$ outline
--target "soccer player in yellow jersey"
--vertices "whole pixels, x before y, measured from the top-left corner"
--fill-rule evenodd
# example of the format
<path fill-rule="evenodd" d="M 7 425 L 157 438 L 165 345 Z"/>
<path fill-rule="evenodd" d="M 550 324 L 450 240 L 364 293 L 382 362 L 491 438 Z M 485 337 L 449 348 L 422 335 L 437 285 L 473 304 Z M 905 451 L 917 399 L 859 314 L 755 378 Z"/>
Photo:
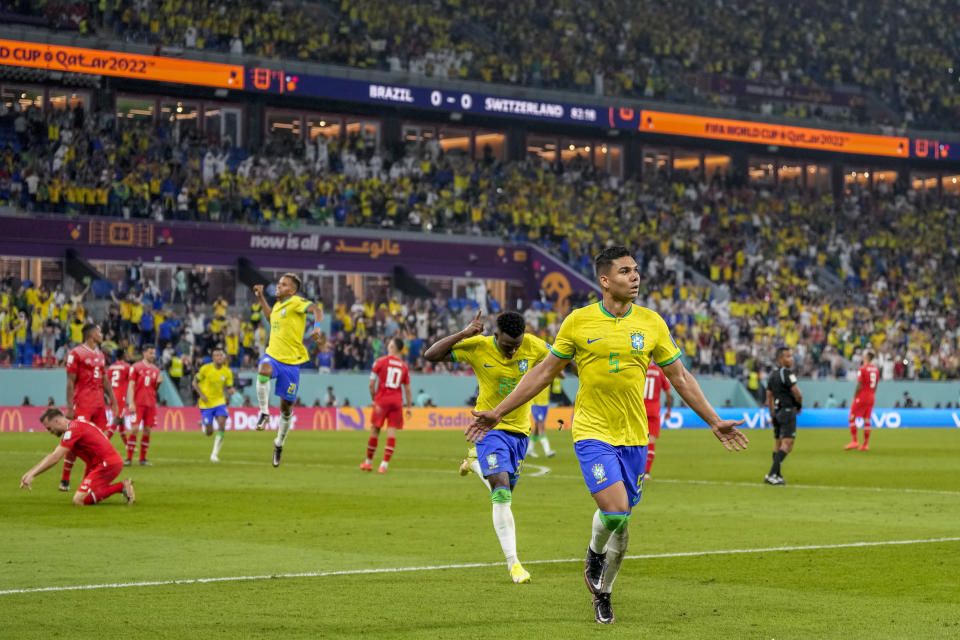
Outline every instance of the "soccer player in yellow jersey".
<path fill-rule="evenodd" d="M 321 331 L 322 310 L 318 305 L 297 295 L 302 283 L 300 278 L 292 273 L 284 273 L 276 283 L 276 302 L 271 308 L 264 296 L 263 285 L 254 285 L 253 290 L 261 304 L 264 316 L 270 327 L 269 339 L 265 354 L 260 358 L 256 387 L 260 413 L 256 429 L 261 431 L 269 425 L 269 381 L 276 376 L 275 394 L 281 398 L 281 414 L 277 437 L 274 441 L 273 466 L 278 467 L 281 461 L 282 452 L 292 421 L 292 408 L 298 392 L 300 375 L 300 365 L 308 360 L 309 356 L 303 342 L 307 314 L 313 315 L 314 321 L 311 338 L 319 342 Z"/>
<path fill-rule="evenodd" d="M 615 620 L 609 595 L 627 549 L 629 516 L 642 494 L 648 438 L 647 421 L 643 399 L 646 369 L 651 359 L 657 363 L 686 404 L 700 416 L 729 451 L 747 447 L 747 437 L 736 428 L 744 421 L 721 420 L 680 360 L 681 352 L 672 339 L 665 321 L 654 311 L 632 304 L 638 293 L 640 280 L 637 264 L 626 247 L 605 248 L 595 259 L 596 274 L 603 293 L 601 302 L 573 311 L 563 322 L 553 346 L 545 361 L 522 379 L 513 392 L 493 409 L 474 411 L 475 420 L 466 430 L 467 440 L 481 442 L 502 419 L 535 396 L 574 358 L 579 370 L 579 386 L 573 418 L 573 440 L 583 476 L 598 508 L 593 517 L 592 535 L 587 552 L 584 576 L 592 597 L 596 622 L 611 623 Z"/>
<path fill-rule="evenodd" d="M 233 374 L 229 367 L 225 366 L 225 352 L 220 348 L 216 348 L 212 354 L 212 362 L 204 365 L 197 371 L 192 384 L 194 390 L 198 393 L 203 427 L 205 434 L 209 436 L 213 434 L 213 422 L 215 417 L 218 428 L 212 452 L 210 458 L 211 462 L 219 462 L 219 453 L 221 449 L 228 415 L 226 404 L 226 395 L 225 390 L 232 390 L 233 384 Z"/>
<path fill-rule="evenodd" d="M 510 394 L 525 374 L 550 354 L 546 345 L 539 337 L 525 333 L 525 321 L 522 315 L 512 310 L 499 314 L 493 336 L 482 336 L 484 328 L 480 312 L 466 328 L 436 342 L 423 355 L 430 362 L 452 361 L 469 363 L 474 370 L 479 386 L 476 410 L 490 410 Z M 461 467 L 465 475 L 467 465 L 483 479 L 491 493 L 493 525 L 505 557 L 511 579 L 518 584 L 528 582 L 531 576 L 522 566 L 517 557 L 515 524 L 511 509 L 512 493 L 518 480 L 527 451 L 531 425 L 529 399 L 518 404 L 513 411 L 505 413 L 494 429 L 487 434 Z"/>

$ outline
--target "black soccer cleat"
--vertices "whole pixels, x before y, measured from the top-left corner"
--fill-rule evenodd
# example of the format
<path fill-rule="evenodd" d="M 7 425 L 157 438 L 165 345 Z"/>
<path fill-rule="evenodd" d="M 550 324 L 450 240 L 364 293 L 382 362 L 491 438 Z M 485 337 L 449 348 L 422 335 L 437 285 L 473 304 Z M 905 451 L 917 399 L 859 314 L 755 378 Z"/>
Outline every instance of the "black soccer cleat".
<path fill-rule="evenodd" d="M 255 428 L 257 431 L 261 431 L 267 428 L 269 425 L 270 416 L 269 413 L 260 413 L 259 416 L 258 421 Z"/>
<path fill-rule="evenodd" d="M 595 619 L 597 623 L 604 624 L 610 624 L 615 622 L 615 618 L 610 599 L 610 593 L 597 593 L 593 599 L 593 605 L 595 613 Z"/>
<path fill-rule="evenodd" d="M 595 595 L 599 594 L 602 586 L 603 574 L 606 568 L 605 555 L 596 553 L 588 546 L 587 554 L 585 562 L 584 578 L 587 586 L 591 593 Z"/>
<path fill-rule="evenodd" d="M 58 490 L 64 492 L 69 491 L 69 481 L 67 481 L 61 480 L 58 487 Z"/>
<path fill-rule="evenodd" d="M 274 448 L 272 462 L 274 468 L 280 466 L 283 447 L 275 445 Z"/>

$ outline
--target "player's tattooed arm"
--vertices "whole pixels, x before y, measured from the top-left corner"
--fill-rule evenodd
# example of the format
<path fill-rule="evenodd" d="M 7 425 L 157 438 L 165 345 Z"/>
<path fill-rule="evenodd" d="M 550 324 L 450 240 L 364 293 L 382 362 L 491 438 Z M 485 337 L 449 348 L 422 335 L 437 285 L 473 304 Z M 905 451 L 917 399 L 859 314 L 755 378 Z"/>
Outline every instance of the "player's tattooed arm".
<path fill-rule="evenodd" d="M 429 347 L 424 353 L 424 358 L 431 362 L 452 362 L 451 351 L 453 346 L 460 341 L 473 336 L 482 334 L 484 330 L 484 324 L 482 320 L 482 310 L 477 312 L 475 317 L 463 330 L 445 337 L 439 340 Z"/>
<path fill-rule="evenodd" d="M 270 322 L 271 307 L 267 302 L 264 293 L 264 284 L 253 285 L 253 293 L 257 296 L 262 308 L 262 312 L 266 321 Z"/>
<path fill-rule="evenodd" d="M 311 337 L 315 342 L 319 342 L 322 335 L 321 327 L 317 326 L 323 319 L 323 310 L 317 304 L 313 303 L 306 309 L 305 313 L 314 317 L 314 325 L 311 333 Z"/>

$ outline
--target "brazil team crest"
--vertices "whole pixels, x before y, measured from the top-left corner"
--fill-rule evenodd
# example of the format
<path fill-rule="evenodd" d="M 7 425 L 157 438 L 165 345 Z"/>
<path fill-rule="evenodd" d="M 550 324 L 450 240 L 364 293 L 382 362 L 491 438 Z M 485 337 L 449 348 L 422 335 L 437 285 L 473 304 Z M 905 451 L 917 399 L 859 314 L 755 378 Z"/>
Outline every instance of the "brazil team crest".
<path fill-rule="evenodd" d="M 528 360 L 526 359 L 522 359 L 518 361 L 518 367 L 521 374 L 526 372 L 528 368 Z"/>
<path fill-rule="evenodd" d="M 487 455 L 486 460 L 488 468 L 493 469 L 497 468 L 498 464 L 497 463 L 497 453 L 492 453 Z"/>
<path fill-rule="evenodd" d="M 641 353 L 645 343 L 645 339 L 642 333 L 638 331 L 631 334 L 631 345 L 632 353 L 638 355 Z"/>
<path fill-rule="evenodd" d="M 597 484 L 601 484 L 607 481 L 604 467 L 602 463 L 594 464 L 591 470 Z"/>

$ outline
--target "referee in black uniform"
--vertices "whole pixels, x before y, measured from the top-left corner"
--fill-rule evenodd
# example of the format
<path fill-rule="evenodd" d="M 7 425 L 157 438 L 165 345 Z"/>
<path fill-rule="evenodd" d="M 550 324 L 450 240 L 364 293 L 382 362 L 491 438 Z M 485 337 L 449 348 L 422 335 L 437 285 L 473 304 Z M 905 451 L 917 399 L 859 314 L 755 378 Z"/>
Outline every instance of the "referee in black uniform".
<path fill-rule="evenodd" d="M 781 475 L 781 464 L 793 447 L 796 434 L 796 419 L 802 408 L 802 395 L 797 385 L 797 377 L 793 371 L 794 361 L 792 352 L 786 346 L 777 349 L 777 368 L 771 373 L 767 384 L 766 399 L 776 440 L 773 455 L 773 463 L 764 480 L 769 485 L 786 485 L 785 481 Z"/>

